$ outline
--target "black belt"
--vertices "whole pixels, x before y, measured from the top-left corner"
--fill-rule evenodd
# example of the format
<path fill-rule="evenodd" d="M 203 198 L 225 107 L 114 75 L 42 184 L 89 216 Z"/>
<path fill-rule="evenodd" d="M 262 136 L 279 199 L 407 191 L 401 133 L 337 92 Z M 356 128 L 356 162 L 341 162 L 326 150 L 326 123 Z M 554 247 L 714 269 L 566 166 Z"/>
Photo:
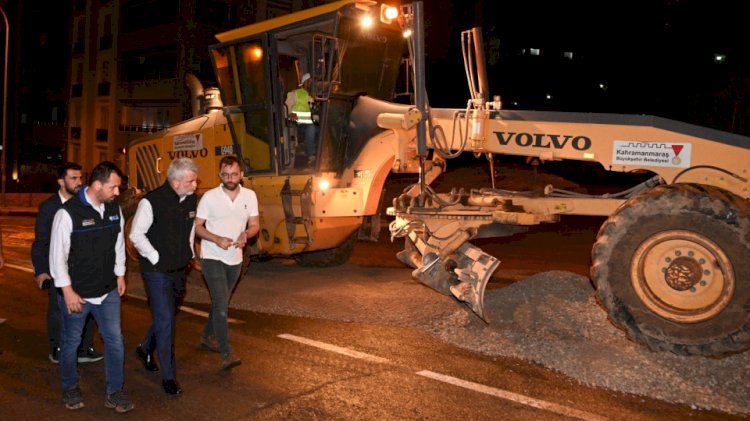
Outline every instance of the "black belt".
<path fill-rule="evenodd" d="M 186 265 L 185 266 L 178 268 L 169 270 L 165 270 L 162 272 L 167 273 L 174 273 L 184 271 L 187 266 Z"/>

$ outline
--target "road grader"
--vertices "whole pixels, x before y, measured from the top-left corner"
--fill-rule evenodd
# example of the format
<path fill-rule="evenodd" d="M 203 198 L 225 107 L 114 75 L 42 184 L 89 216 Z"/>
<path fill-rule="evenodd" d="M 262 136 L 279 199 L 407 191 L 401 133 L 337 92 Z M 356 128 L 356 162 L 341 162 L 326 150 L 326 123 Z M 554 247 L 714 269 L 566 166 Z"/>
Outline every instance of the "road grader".
<path fill-rule="evenodd" d="M 247 184 L 259 195 L 261 228 L 253 254 L 294 257 L 303 266 L 326 266 L 346 262 L 359 232 L 364 226 L 377 230 L 384 184 L 390 173 L 418 173 L 418 182 L 403 192 L 389 208 L 391 238 L 403 238 L 406 246 L 396 257 L 413 269 L 412 278 L 467 305 L 481 319 L 492 322 L 484 303 L 485 288 L 501 262 L 471 243 L 472 239 L 508 236 L 533 225 L 558 222 L 563 215 L 606 216 L 592 250 L 591 276 L 599 303 L 628 337 L 651 348 L 684 355 L 723 356 L 750 348 L 750 216 L 749 195 L 750 138 L 653 116 L 503 110 L 500 99 L 489 95 L 481 32 L 477 27 L 461 34 L 470 95 L 464 108 L 448 109 L 430 108 L 425 85 L 423 4 L 418 2 L 393 7 L 371 1 L 343 0 L 217 34 L 218 43 L 210 48 L 222 102 L 204 114 L 132 143 L 128 148 L 129 178 L 136 197 L 165 181 L 161 169 L 178 156 L 192 156 L 201 166 L 202 189 L 216 185 L 217 160 L 226 154 L 236 154 L 243 163 Z M 639 172 L 650 175 L 626 190 L 595 195 L 558 189 L 550 185 L 539 191 L 519 192 L 488 184 L 439 193 L 429 185 L 446 170 L 449 159 L 466 153 L 482 157 L 513 154 L 548 161 L 570 160 L 599 164 L 607 174 Z M 304 72 L 312 75 L 311 104 L 317 127 L 317 155 L 311 166 L 285 104 L 285 93 L 298 86 Z M 414 90 L 414 104 L 393 103 L 397 82 L 405 77 Z"/>

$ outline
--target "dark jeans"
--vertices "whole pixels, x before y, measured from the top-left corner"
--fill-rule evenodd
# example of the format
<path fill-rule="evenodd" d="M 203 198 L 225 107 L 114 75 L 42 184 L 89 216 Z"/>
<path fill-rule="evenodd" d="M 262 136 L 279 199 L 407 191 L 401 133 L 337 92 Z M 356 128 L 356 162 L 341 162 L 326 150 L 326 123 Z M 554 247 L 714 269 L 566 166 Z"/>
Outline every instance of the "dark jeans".
<path fill-rule="evenodd" d="M 61 348 L 61 317 L 62 317 L 58 303 L 59 288 L 55 288 L 54 284 L 48 289 L 49 295 L 47 313 L 47 320 L 48 338 L 50 351 L 56 348 Z M 86 320 L 83 328 L 82 339 L 81 343 L 78 349 L 78 354 L 80 354 L 93 345 L 94 329 L 93 317 L 90 315 Z"/>
<path fill-rule="evenodd" d="M 78 386 L 77 358 L 76 351 L 81 342 L 82 329 L 88 316 L 92 314 L 97 323 L 104 342 L 104 353 L 106 388 L 106 393 L 111 394 L 122 389 L 124 381 L 124 340 L 121 330 L 121 301 L 116 289 L 109 293 L 104 301 L 99 306 L 87 302 L 82 305 L 82 312 L 68 314 L 62 294 L 58 294 L 58 306 L 63 309 L 61 313 L 62 321 L 62 343 L 59 361 L 61 372 L 63 391 Z"/>
<path fill-rule="evenodd" d="M 318 130 L 316 124 L 298 124 L 298 134 L 300 139 L 304 144 L 307 158 L 309 159 L 317 155 L 317 146 L 316 142 L 317 134 Z"/>
<path fill-rule="evenodd" d="M 227 265 L 218 260 L 208 259 L 201 259 L 202 271 L 205 281 L 211 296 L 211 311 L 203 333 L 204 337 L 216 336 L 219 347 L 219 352 L 226 354 L 230 352 L 231 348 L 229 344 L 228 323 L 228 307 L 229 299 L 239 277 L 241 268 L 241 264 L 235 265 Z"/>
<path fill-rule="evenodd" d="M 164 380 L 175 380 L 176 366 L 174 354 L 175 318 L 176 311 L 179 307 L 182 296 L 185 275 L 184 271 L 173 273 L 151 272 L 143 273 L 145 281 L 149 304 L 152 315 L 152 323 L 141 345 L 142 350 L 151 354 L 156 348 L 158 357 L 160 371 Z"/>

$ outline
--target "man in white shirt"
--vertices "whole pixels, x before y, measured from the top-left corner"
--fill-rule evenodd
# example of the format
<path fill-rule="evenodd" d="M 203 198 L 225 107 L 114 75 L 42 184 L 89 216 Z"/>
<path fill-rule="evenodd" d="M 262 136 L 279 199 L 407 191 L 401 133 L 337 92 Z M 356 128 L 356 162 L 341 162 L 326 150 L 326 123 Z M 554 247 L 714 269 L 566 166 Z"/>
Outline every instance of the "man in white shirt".
<path fill-rule="evenodd" d="M 80 343 L 83 326 L 88 315 L 93 314 L 105 344 L 105 367 L 106 391 L 105 406 L 121 413 L 131 411 L 134 406 L 122 389 L 124 382 L 124 343 L 121 328 L 121 297 L 126 292 L 125 269 L 125 251 L 123 233 L 123 220 L 119 204 L 114 200 L 118 195 L 123 173 L 115 164 L 105 161 L 97 165 L 92 171 L 88 185 L 81 188 L 76 196 L 67 201 L 55 215 L 52 225 L 49 260 L 50 272 L 56 287 L 62 290 L 58 303 L 62 314 L 62 340 L 59 360 L 63 390 L 63 401 L 67 409 L 78 409 L 85 406 L 78 383 L 77 362 L 77 350 Z"/>
<path fill-rule="evenodd" d="M 163 391 L 168 395 L 179 396 L 182 390 L 176 379 L 176 366 L 174 349 L 175 317 L 185 286 L 185 269 L 193 257 L 194 221 L 197 202 L 194 193 L 197 187 L 197 165 L 188 158 L 178 158 L 168 166 L 166 183 L 150 192 L 140 201 L 131 226 L 130 238 L 140 255 L 139 263 L 144 278 L 152 316 L 152 323 L 142 342 L 136 349 L 136 355 L 147 371 L 161 371 Z M 158 350 L 159 366 L 153 361 L 153 353 Z"/>
<path fill-rule="evenodd" d="M 239 277 L 243 256 L 243 251 L 248 239 L 256 235 L 259 229 L 259 217 L 257 197 L 253 191 L 240 185 L 244 174 L 235 156 L 225 156 L 220 162 L 221 185 L 204 193 L 198 206 L 195 221 L 197 237 L 201 238 L 201 264 L 204 277 L 210 292 L 212 302 L 211 311 L 200 342 L 211 350 L 220 352 L 222 368 L 228 370 L 241 364 L 241 360 L 234 355 L 229 344 L 228 329 L 228 305 L 230 296 Z"/>

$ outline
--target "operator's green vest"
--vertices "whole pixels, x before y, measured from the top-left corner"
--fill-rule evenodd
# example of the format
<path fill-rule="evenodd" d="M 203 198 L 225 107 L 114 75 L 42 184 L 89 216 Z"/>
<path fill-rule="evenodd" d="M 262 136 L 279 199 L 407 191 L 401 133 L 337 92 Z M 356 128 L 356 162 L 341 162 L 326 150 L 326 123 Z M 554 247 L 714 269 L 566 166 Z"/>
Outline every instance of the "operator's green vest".
<path fill-rule="evenodd" d="M 300 87 L 294 91 L 295 96 L 296 100 L 293 106 L 291 111 L 297 115 L 297 124 L 313 124 L 311 109 L 309 103 L 309 94 L 304 88 Z"/>

